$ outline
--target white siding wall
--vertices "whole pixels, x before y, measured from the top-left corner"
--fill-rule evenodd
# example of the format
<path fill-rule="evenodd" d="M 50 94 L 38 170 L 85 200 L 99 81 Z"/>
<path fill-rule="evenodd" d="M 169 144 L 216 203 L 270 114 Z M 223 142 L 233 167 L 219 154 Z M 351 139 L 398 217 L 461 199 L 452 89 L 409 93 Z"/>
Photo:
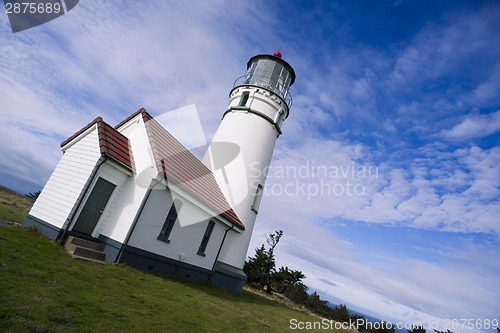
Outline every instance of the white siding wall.
<path fill-rule="evenodd" d="M 95 125 L 85 133 L 71 146 L 67 148 L 65 152 L 35 203 L 30 211 L 30 215 L 34 216 L 59 228 L 62 228 L 72 209 L 100 156 L 100 152 L 96 125 Z"/>
<path fill-rule="evenodd" d="M 163 242 L 157 239 L 172 204 L 172 197 L 169 190 L 162 185 L 158 185 L 152 192 L 130 240 L 129 245 L 176 260 L 180 260 L 181 255 L 185 256 L 184 262 L 211 270 L 225 232 L 228 227 L 215 219 L 210 215 L 186 199 L 181 199 L 183 205 L 169 237 L 170 243 Z M 197 254 L 200 245 L 209 220 L 216 222 L 205 252 L 205 257 Z"/>
<path fill-rule="evenodd" d="M 119 242 L 124 242 L 131 225 L 152 180 L 157 177 L 157 172 L 143 120 L 140 114 L 118 130 L 129 139 L 136 169 L 134 175 L 121 185 L 119 196 L 114 204 L 116 205 L 107 222 L 103 226 L 101 232 L 104 235 Z"/>

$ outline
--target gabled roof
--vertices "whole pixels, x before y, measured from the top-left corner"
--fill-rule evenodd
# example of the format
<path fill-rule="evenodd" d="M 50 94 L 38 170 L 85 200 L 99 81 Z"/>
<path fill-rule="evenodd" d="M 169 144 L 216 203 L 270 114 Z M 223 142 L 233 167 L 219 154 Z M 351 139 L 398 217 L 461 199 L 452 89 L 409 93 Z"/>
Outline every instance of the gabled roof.
<path fill-rule="evenodd" d="M 97 124 L 97 129 L 99 142 L 100 152 L 102 154 L 110 157 L 120 164 L 131 170 L 135 170 L 132 153 L 130 147 L 128 138 L 106 123 L 101 117 L 97 117 L 93 121 L 83 128 L 61 143 L 61 148 L 68 144 L 91 127 Z"/>
<path fill-rule="evenodd" d="M 135 117 L 140 114 L 144 121 L 146 130 L 150 143 L 158 172 L 173 180 L 184 188 L 220 213 L 224 217 L 232 222 L 241 229 L 245 229 L 244 225 L 230 206 L 217 183 L 212 172 L 165 129 L 143 108 L 142 108 L 114 127 L 117 129 Z"/>

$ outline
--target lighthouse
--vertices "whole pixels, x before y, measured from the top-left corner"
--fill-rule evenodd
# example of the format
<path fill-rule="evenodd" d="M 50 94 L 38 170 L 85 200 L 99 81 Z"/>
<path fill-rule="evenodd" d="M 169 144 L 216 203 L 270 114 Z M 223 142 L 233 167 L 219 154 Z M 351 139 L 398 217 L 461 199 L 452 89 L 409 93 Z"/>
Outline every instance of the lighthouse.
<path fill-rule="evenodd" d="M 244 232 L 236 237 L 228 238 L 220 255 L 219 261 L 241 269 L 244 264 L 265 184 L 267 172 L 269 168 L 277 138 L 282 134 L 282 126 L 289 113 L 292 103 L 292 98 L 289 91 L 290 87 L 295 81 L 295 73 L 292 67 L 282 58 L 280 52 L 276 52 L 272 55 L 266 54 L 256 55 L 248 61 L 246 74 L 236 80 L 229 94 L 229 106 L 223 114 L 221 123 L 202 161 L 213 173 L 218 184 L 229 203 L 239 218 L 245 226 Z"/>

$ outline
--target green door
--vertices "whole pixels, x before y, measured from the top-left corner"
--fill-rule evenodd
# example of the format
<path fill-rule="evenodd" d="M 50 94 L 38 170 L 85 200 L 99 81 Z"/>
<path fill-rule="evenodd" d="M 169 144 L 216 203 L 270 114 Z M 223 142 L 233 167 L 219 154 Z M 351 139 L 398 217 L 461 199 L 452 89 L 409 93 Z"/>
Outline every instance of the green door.
<path fill-rule="evenodd" d="M 83 208 L 77 220 L 72 229 L 72 230 L 89 235 L 92 233 L 113 191 L 115 186 L 111 183 L 101 178 L 99 178 L 96 183 Z"/>

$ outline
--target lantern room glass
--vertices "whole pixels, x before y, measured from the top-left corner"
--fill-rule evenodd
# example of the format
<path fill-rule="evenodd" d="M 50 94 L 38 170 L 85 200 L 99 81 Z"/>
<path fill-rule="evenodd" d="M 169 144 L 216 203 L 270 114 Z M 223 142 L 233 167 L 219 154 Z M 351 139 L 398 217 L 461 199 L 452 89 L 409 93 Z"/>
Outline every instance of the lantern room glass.
<path fill-rule="evenodd" d="M 245 78 L 244 83 L 259 86 L 269 90 L 275 93 L 284 99 L 286 99 L 290 85 L 291 80 L 291 76 L 287 68 L 280 63 L 272 59 L 255 59 L 249 67 Z"/>

